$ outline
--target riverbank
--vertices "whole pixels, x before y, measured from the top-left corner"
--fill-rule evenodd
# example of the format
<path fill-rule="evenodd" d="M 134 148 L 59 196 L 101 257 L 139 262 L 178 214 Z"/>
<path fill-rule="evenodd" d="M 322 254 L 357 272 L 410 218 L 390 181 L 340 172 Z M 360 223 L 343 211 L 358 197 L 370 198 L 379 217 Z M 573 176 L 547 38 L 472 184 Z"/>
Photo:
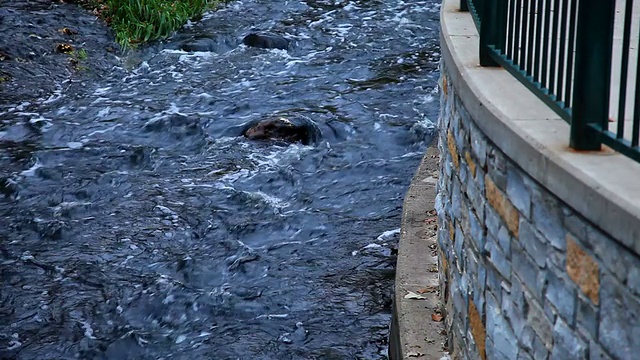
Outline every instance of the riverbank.
<path fill-rule="evenodd" d="M 22 105 L 26 111 L 30 104 L 38 99 L 45 101 L 52 99 L 74 86 L 84 86 L 82 82 L 91 82 L 109 73 L 112 67 L 120 64 L 119 47 L 114 40 L 113 34 L 106 24 L 92 13 L 74 4 L 56 3 L 49 0 L 29 1 L 25 0 L 3 1 L 0 7 L 0 33 L 5 34 L 0 41 L 0 111 L 7 110 L 8 106 Z"/>
<path fill-rule="evenodd" d="M 437 244 L 437 215 L 435 211 L 436 185 L 438 177 L 439 157 L 437 146 L 432 145 L 425 154 L 407 192 L 403 205 L 402 225 L 398 247 L 398 255 L 396 269 L 393 317 L 390 339 L 390 360 L 413 358 L 425 360 L 439 360 L 448 359 L 448 353 L 440 294 L 436 248 Z"/>

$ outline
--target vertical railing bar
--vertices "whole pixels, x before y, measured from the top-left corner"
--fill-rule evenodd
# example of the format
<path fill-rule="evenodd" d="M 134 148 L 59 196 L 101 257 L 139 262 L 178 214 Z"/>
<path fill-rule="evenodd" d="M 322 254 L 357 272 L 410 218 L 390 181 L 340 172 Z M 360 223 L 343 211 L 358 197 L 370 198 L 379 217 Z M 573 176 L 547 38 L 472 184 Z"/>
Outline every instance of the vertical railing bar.
<path fill-rule="evenodd" d="M 559 37 L 560 44 L 558 64 L 558 75 L 555 93 L 558 101 L 562 101 L 566 98 L 562 92 L 564 88 L 565 69 L 566 61 L 566 31 L 567 25 L 568 7 L 566 2 L 564 2 L 560 22 L 560 39 Z M 566 103 L 563 107 L 567 107 Z M 573 0 L 566 0 L 571 1 Z"/>
<path fill-rule="evenodd" d="M 633 148 L 637 148 L 640 135 L 640 55 L 637 60 L 636 68 L 635 91 L 634 112 L 633 116 L 633 120 L 632 139 L 631 144 Z M 639 36 L 638 45 L 640 48 L 640 38 Z"/>
<path fill-rule="evenodd" d="M 519 62 L 520 66 L 522 70 L 526 69 L 526 54 L 531 50 L 527 47 L 529 46 L 526 42 L 529 29 L 528 24 L 528 16 L 527 11 L 529 7 L 529 0 L 523 0 L 522 7 L 522 23 L 521 30 L 522 28 L 521 41 L 521 50 Z"/>
<path fill-rule="evenodd" d="M 469 10 L 468 5 L 468 1 L 472 1 L 470 0 L 460 0 L 460 11 L 464 12 L 468 12 Z"/>
<path fill-rule="evenodd" d="M 522 0 L 516 0 L 515 11 L 515 25 L 514 42 L 514 53 L 512 58 L 511 58 L 514 64 L 519 64 L 520 62 L 518 61 L 520 54 L 522 50 L 520 44 L 522 36 L 521 16 L 522 8 Z"/>
<path fill-rule="evenodd" d="M 530 0 L 529 6 L 528 29 L 527 54 L 527 58 L 526 71 L 530 76 L 533 72 L 533 59 L 535 46 L 534 42 L 535 26 L 535 16 L 536 0 Z"/>
<path fill-rule="evenodd" d="M 619 103 L 618 106 L 618 121 L 616 138 L 621 140 L 624 136 L 624 127 L 625 115 L 627 79 L 629 55 L 631 24 L 633 8 L 633 0 L 626 0 L 624 9 L 625 13 L 623 31 L 622 57 L 621 62 L 620 85 Z M 637 107 L 637 104 L 633 105 Z M 637 145 L 631 145 L 636 147 Z"/>
<path fill-rule="evenodd" d="M 573 0 L 570 8 L 569 15 L 570 13 L 569 28 L 568 53 L 567 56 L 567 68 L 566 73 L 567 75 L 565 89 L 565 103 L 567 107 L 571 107 L 571 102 L 573 79 L 573 75 L 575 40 L 575 31 L 577 12 L 577 4 L 578 0 Z"/>
<path fill-rule="evenodd" d="M 540 73 L 540 59 L 546 57 L 547 53 L 541 53 L 541 45 L 542 35 L 543 27 L 542 29 L 543 9 L 543 0 L 537 0 L 536 21 L 536 31 L 535 50 L 534 52 L 535 56 L 533 77 L 536 81 L 541 82 Z"/>
<path fill-rule="evenodd" d="M 548 88 L 550 92 L 555 95 L 555 86 L 557 82 L 557 66 L 558 58 L 557 60 L 558 38 L 559 14 L 560 0 L 554 0 L 553 21 L 552 27 L 551 44 L 550 66 L 549 75 L 549 83 Z"/>
<path fill-rule="evenodd" d="M 575 82 L 573 88 L 573 99 L 570 135 L 570 147 L 579 150 L 600 150 L 603 136 L 601 130 L 597 130 L 601 124 L 608 121 L 611 87 L 612 59 L 612 48 L 614 33 L 615 11 L 615 1 L 591 0 L 580 0 L 577 12 L 577 20 L 575 64 Z"/>
<path fill-rule="evenodd" d="M 514 0 L 509 0 L 509 7 L 508 32 L 509 40 L 508 40 L 506 53 L 508 58 L 513 59 L 514 49 L 514 30 L 515 14 L 516 14 L 514 6 Z"/>
<path fill-rule="evenodd" d="M 550 40 L 549 36 L 551 28 L 550 15 L 551 0 L 545 0 L 544 5 L 544 26 L 543 43 L 541 71 L 540 82 L 543 88 L 546 88 L 548 83 L 547 79 L 548 61 L 550 57 L 549 54 L 549 46 Z"/>

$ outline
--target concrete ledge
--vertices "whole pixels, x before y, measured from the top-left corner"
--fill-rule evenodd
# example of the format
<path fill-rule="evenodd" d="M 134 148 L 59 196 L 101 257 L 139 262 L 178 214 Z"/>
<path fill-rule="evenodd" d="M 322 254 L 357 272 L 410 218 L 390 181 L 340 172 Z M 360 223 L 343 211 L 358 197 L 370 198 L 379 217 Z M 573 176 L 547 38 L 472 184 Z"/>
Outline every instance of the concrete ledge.
<path fill-rule="evenodd" d="M 450 78 L 471 117 L 475 119 L 480 130 L 529 175 L 572 208 L 635 254 L 640 256 L 640 181 L 640 164 L 633 161 L 607 148 L 600 152 L 575 152 L 569 148 L 569 126 L 504 69 L 480 67 L 478 56 L 479 37 L 469 13 L 458 12 L 458 0 L 444 0 L 441 15 L 441 42 L 443 62 L 449 64 Z"/>
<path fill-rule="evenodd" d="M 436 249 L 437 225 L 434 208 L 438 173 L 438 149 L 429 147 L 414 177 L 404 200 L 396 273 L 393 319 L 391 330 L 389 355 L 392 360 L 408 359 L 440 360 L 448 354 L 443 350 L 445 339 L 443 323 L 432 320 L 432 314 L 440 311 L 441 305 L 438 292 L 439 284 Z M 404 298 L 410 291 L 426 298 L 424 299 L 410 299 Z"/>

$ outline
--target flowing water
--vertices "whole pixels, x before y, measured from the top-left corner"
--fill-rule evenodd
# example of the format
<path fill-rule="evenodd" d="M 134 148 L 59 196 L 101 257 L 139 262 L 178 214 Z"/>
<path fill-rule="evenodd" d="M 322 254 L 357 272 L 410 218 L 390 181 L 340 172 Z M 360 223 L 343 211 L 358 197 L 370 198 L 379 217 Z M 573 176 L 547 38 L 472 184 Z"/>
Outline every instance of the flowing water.
<path fill-rule="evenodd" d="M 0 102 L 0 359 L 386 359 L 394 270 L 394 247 L 399 231 L 402 200 L 419 161 L 430 142 L 437 113 L 438 20 L 439 4 L 434 0 L 246 0 L 233 2 L 184 28 L 172 39 L 137 52 L 112 69 L 109 76 L 63 91 L 29 106 Z M 273 116 L 307 119 L 321 131 L 320 141 L 311 145 L 253 142 L 239 135 L 242 124 Z M 256 49 L 239 45 L 243 36 L 254 29 L 284 35 L 295 42 L 289 51 Z M 208 42 L 211 51 L 189 52 L 179 50 L 195 38 Z"/>

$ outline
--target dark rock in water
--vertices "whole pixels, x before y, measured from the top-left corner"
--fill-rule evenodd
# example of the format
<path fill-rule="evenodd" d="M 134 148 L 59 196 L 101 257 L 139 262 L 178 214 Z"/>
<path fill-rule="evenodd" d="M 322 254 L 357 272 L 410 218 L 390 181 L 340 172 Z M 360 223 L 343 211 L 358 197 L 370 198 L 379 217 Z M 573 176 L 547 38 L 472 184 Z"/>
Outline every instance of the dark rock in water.
<path fill-rule="evenodd" d="M 289 143 L 294 143 L 299 142 L 305 145 L 313 144 L 319 141 L 320 137 L 320 131 L 316 125 L 311 121 L 306 119 L 295 119 L 291 120 L 281 117 L 276 118 L 271 118 L 250 123 L 244 127 L 242 134 L 247 138 L 253 140 L 260 140 L 283 141 Z"/>
<path fill-rule="evenodd" d="M 243 42 L 246 46 L 261 48 L 272 48 L 286 50 L 288 49 L 290 42 L 289 40 L 281 36 L 273 35 L 268 35 L 252 33 L 244 37 Z"/>
<path fill-rule="evenodd" d="M 188 39 L 179 45 L 180 49 L 185 51 L 192 52 L 208 52 L 223 53 L 235 48 L 236 44 L 231 44 L 228 39 L 222 38 L 216 38 L 208 36 L 197 36 L 197 37 Z"/>

